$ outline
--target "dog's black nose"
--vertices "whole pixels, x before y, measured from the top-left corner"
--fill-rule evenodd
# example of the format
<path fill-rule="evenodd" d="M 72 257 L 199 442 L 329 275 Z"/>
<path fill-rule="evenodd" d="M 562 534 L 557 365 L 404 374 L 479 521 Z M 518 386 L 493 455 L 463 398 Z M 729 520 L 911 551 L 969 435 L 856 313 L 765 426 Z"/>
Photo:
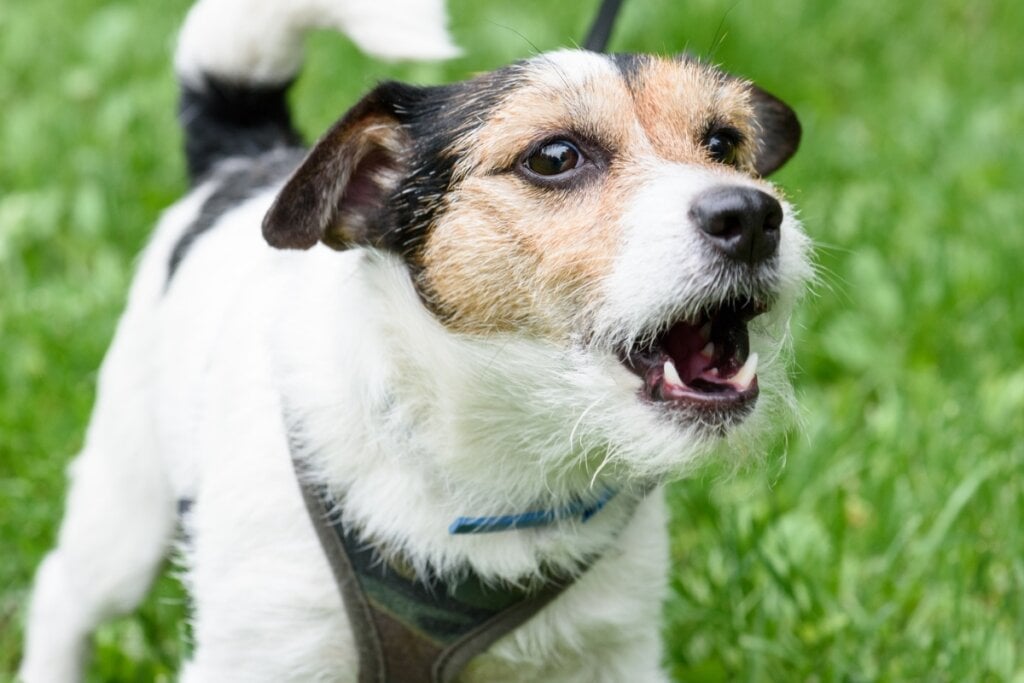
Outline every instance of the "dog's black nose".
<path fill-rule="evenodd" d="M 778 248 L 783 211 L 778 201 L 766 193 L 753 188 L 738 186 L 720 186 L 709 189 L 697 196 L 690 210 L 691 217 L 713 245 L 731 258 L 753 266 L 769 259 L 775 254 Z"/>

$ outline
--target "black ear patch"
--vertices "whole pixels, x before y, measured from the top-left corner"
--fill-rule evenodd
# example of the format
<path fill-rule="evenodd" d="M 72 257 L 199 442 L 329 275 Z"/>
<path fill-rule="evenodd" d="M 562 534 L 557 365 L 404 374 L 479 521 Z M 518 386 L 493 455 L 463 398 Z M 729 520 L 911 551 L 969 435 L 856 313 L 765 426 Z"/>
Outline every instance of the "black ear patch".
<path fill-rule="evenodd" d="M 797 151 L 802 133 L 801 125 L 794 111 L 782 101 L 755 85 L 749 84 L 751 101 L 759 129 L 757 155 L 755 161 L 755 168 L 760 175 L 766 176 L 778 169 Z"/>
<path fill-rule="evenodd" d="M 324 135 L 289 179 L 263 219 L 263 236 L 271 246 L 288 249 L 309 249 L 320 241 L 335 249 L 375 243 L 373 229 L 386 207 L 387 200 L 407 172 L 411 140 L 396 114 L 396 95 L 409 87 L 388 83 L 378 87 L 357 104 Z"/>

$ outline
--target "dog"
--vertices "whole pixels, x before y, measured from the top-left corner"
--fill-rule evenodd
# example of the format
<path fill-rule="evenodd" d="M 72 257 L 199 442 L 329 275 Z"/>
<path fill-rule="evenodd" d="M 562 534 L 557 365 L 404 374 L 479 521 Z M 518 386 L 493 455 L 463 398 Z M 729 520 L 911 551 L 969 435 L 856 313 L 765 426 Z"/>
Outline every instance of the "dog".
<path fill-rule="evenodd" d="M 357 103 L 307 152 L 292 124 L 284 96 L 301 67 L 301 36 L 312 27 L 344 30 L 363 50 L 386 57 L 441 58 L 455 54 L 441 0 L 200 0 L 187 17 L 175 54 L 192 191 L 164 214 L 141 259 L 122 319 L 101 370 L 96 403 L 83 449 L 74 462 L 59 540 L 38 570 L 28 613 L 21 677 L 26 683 L 79 680 L 89 634 L 102 619 L 134 609 L 167 555 L 176 553 L 191 598 L 194 652 L 182 668 L 183 681 L 355 681 L 360 674 L 360 635 L 343 600 L 302 485 L 324 492 L 336 522 L 379 562 L 431 580 L 438 595 L 469 576 L 486 586 L 535 587 L 555 575 L 570 578 L 548 602 L 464 664 L 461 681 L 662 681 L 659 613 L 670 567 L 662 486 L 712 458 L 748 458 L 793 410 L 786 370 L 790 315 L 810 275 L 810 245 L 791 205 L 765 177 L 793 156 L 801 129 L 791 108 L 758 87 L 691 57 L 556 50 L 447 86 L 382 83 Z"/>

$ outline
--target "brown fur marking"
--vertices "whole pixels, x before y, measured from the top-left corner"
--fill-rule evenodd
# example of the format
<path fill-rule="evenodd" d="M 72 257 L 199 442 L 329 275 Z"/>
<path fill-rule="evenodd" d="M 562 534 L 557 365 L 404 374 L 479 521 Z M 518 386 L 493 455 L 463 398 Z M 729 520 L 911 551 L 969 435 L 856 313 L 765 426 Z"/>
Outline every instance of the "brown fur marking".
<path fill-rule="evenodd" d="M 451 329 L 472 334 L 517 330 L 559 340 L 579 328 L 579 318 L 593 308 L 601 280 L 610 272 L 621 245 L 620 218 L 649 171 L 665 161 L 716 167 L 701 145 L 710 124 L 733 126 L 749 140 L 741 150 L 741 165 L 750 167 L 754 141 L 752 112 L 745 84 L 692 61 L 650 59 L 627 81 L 608 58 L 578 53 L 562 53 L 532 60 L 527 77 L 505 97 L 485 124 L 452 147 L 460 159 L 445 210 L 429 235 L 424 250 L 420 285 Z M 580 138 L 606 152 L 596 180 L 568 190 L 537 187 L 513 170 L 531 145 L 563 135 Z"/>

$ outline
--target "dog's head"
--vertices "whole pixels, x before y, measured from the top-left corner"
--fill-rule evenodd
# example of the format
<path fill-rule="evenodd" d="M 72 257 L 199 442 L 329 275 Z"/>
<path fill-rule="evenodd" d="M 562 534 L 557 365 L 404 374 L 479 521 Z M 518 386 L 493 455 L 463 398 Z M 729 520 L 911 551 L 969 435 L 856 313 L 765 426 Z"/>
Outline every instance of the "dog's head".
<path fill-rule="evenodd" d="M 372 91 L 323 137 L 285 186 L 264 221 L 264 236 L 274 247 L 306 249 L 321 241 L 337 250 L 361 245 L 400 256 L 423 303 L 451 336 L 486 344 L 498 339 L 510 359 L 519 345 L 545 360 L 511 372 L 498 360 L 493 381 L 533 387 L 507 393 L 507 401 L 532 401 L 545 418 L 562 410 L 565 436 L 572 430 L 583 450 L 597 450 L 655 471 L 674 468 L 723 436 L 750 429 L 761 403 L 787 403 L 787 385 L 779 358 L 789 309 L 808 274 L 807 243 L 791 207 L 763 177 L 782 165 L 797 149 L 801 130 L 792 109 L 762 90 L 694 59 L 561 51 L 525 61 L 456 85 L 426 88 L 387 83 Z"/>

